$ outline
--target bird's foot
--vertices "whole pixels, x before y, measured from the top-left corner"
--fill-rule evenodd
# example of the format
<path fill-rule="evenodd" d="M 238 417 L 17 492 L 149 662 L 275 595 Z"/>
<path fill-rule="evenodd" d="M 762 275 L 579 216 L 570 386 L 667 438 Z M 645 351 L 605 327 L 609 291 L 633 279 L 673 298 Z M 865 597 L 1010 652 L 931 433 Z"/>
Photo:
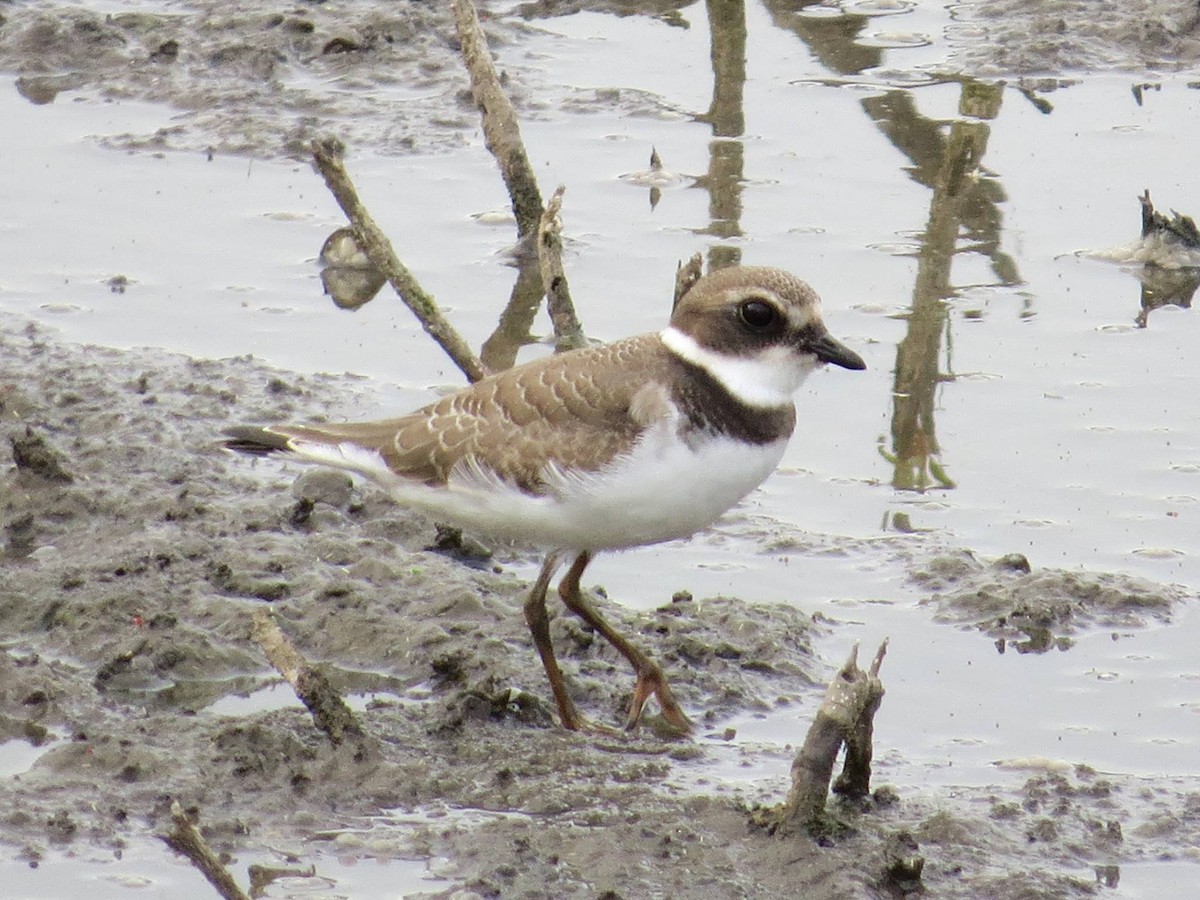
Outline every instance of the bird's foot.
<path fill-rule="evenodd" d="M 651 696 L 657 697 L 663 719 L 670 729 L 680 735 L 691 734 L 692 724 L 676 700 L 663 673 L 657 664 L 652 663 L 643 671 L 639 672 L 625 725 L 625 731 L 632 730 L 640 721 L 645 704 Z"/>
<path fill-rule="evenodd" d="M 619 736 L 622 732 L 618 729 L 600 724 L 589 719 L 578 712 L 572 704 L 569 715 L 560 707 L 560 722 L 563 728 L 567 730 L 589 734 L 595 734 L 610 737 Z"/>

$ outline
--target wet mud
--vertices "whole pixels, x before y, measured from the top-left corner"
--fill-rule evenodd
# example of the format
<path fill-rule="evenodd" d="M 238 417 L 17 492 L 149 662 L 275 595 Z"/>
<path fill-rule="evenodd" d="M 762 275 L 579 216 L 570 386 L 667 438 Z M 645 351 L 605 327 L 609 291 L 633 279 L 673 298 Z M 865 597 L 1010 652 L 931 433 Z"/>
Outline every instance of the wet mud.
<path fill-rule="evenodd" d="M 142 100 L 168 104 L 178 112 L 171 126 L 152 133 L 107 137 L 112 146 L 150 150 L 212 150 L 261 156 L 308 158 L 308 145 L 317 134 L 333 131 L 353 146 L 368 144 L 381 152 L 406 152 L 459 144 L 477 122 L 457 53 L 457 40 L 448 4 L 370 4 L 337 8 L 309 5 L 284 8 L 232 5 L 219 1 L 113 13 L 88 7 L 36 5 L 6 9 L 0 22 L 0 68 L 19 75 L 18 90 L 33 103 L 50 103 L 63 91 L 89 90 L 102 98 Z M 500 45 L 513 28 L 506 25 L 488 35 Z"/>
<path fill-rule="evenodd" d="M 203 361 L 64 344 L 39 327 L 4 318 L 0 341 L 0 422 L 7 456 L 0 477 L 3 583 L 0 587 L 0 735 L 41 752 L 0 791 L 0 839 L 9 858 L 46 866 L 81 846 L 113 854 L 167 831 L 172 800 L 198 812 L 208 840 L 233 859 L 286 847 L 298 858 L 320 860 L 328 850 L 373 859 L 445 858 L 442 873 L 480 897 L 684 895 L 699 890 L 712 897 L 884 896 L 889 843 L 908 834 L 926 860 L 924 882 L 941 896 L 1049 897 L 1090 894 L 1095 879 L 1062 875 L 1107 855 L 1127 860 L 1185 853 L 1200 839 L 1200 786 L 1116 777 L 1035 760 L 1027 784 L 1010 790 L 883 793 L 866 809 L 842 809 L 849 831 L 823 843 L 772 838 L 749 827 L 750 799 L 702 774 L 717 759 L 730 716 L 788 705 L 814 711 L 826 668 L 811 649 L 819 625 L 799 610 L 723 598 L 663 597 L 657 611 L 640 615 L 599 597 L 607 612 L 662 660 L 683 703 L 699 720 L 695 740 L 659 741 L 651 723 L 631 738 L 568 734 L 554 727 L 545 684 L 519 610 L 525 585 L 509 568 L 526 557 L 506 548 L 457 556 L 436 550 L 437 528 L 339 476 L 248 463 L 217 448 L 218 430 L 234 421 L 317 418 L 365 387 L 352 379 L 304 377 L 265 369 L 250 359 Z M 1182 595 L 1111 577 L 1025 571 L 1017 562 L 981 563 L 966 554 L 939 554 L 912 565 L 946 616 L 1013 620 L 1030 595 L 1065 598 L 1053 621 L 1073 627 L 1169 615 Z M 334 749 L 300 706 L 221 715 L 208 709 L 222 698 L 244 697 L 278 679 L 249 635 L 253 611 L 270 606 L 284 631 L 348 693 L 372 698 L 360 715 L 378 750 Z M 554 636 L 578 702 L 599 721 L 619 723 L 633 678 L 611 648 L 564 615 L 554 616 Z M 483 823 L 368 827 L 378 817 L 432 806 L 492 811 Z M 786 792 L 788 759 L 779 755 L 777 788 Z M 679 787 L 680 777 L 709 782 L 709 789 Z"/>
<path fill-rule="evenodd" d="M 1143 627 L 1150 622 L 1170 623 L 1173 613 L 1193 596 L 1181 586 L 1160 584 L 1122 574 L 1052 570 L 1034 571 L 1024 555 L 1011 554 L 985 564 L 968 552 L 938 555 L 917 566 L 909 577 L 929 593 L 922 603 L 933 606 L 938 621 L 967 625 L 993 638 L 1002 653 L 1008 646 L 1019 652 L 1042 652 L 1052 649 L 1068 649 L 1073 643 L 1072 635 L 1093 629 L 1118 630 Z"/>

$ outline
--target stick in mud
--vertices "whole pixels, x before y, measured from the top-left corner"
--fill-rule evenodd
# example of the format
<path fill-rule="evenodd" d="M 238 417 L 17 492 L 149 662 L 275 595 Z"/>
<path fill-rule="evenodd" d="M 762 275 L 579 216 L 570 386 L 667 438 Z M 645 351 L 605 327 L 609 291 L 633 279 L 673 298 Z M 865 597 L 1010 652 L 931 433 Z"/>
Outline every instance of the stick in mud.
<path fill-rule="evenodd" d="M 703 276 L 702 259 L 700 253 L 696 253 L 685 263 L 679 263 L 677 267 L 672 307 L 672 313 L 682 298 L 695 284 Z"/>
<path fill-rule="evenodd" d="M 871 764 L 873 757 L 873 721 L 885 692 L 878 675 L 889 641 L 883 640 L 868 672 L 864 673 L 856 668 L 856 652 L 852 652 L 848 665 L 854 669 L 855 684 L 847 690 L 855 691 L 853 701 L 858 704 L 857 713 L 849 724 L 844 737 L 846 750 L 842 771 L 832 786 L 833 793 L 854 800 L 870 797 Z"/>
<path fill-rule="evenodd" d="M 834 789 L 838 794 L 858 798 L 869 795 L 872 752 L 873 719 L 884 694 L 879 672 L 889 641 L 883 640 L 868 671 L 860 670 L 857 663 L 858 645 L 854 646 L 846 662 L 831 681 L 803 744 L 791 766 L 792 784 L 785 804 L 755 818 L 772 833 L 789 834 L 819 830 L 824 823 L 823 817 L 834 766 L 841 747 L 845 744 L 847 749 L 843 770 Z"/>
<path fill-rule="evenodd" d="M 344 165 L 344 145 L 333 136 L 315 139 L 312 146 L 315 165 L 351 224 L 357 244 L 372 262 L 387 278 L 396 292 L 418 319 L 424 329 L 442 348 L 470 382 L 476 382 L 487 375 L 486 369 L 467 343 L 442 314 L 433 297 L 426 292 L 397 256 L 391 243 L 365 208 Z"/>
<path fill-rule="evenodd" d="M 576 313 L 563 267 L 561 255 L 562 248 L 560 210 L 565 187 L 559 185 L 539 222 L 537 241 L 538 262 L 549 313 L 555 332 L 557 349 L 561 351 L 586 346 L 587 341 Z"/>
<path fill-rule="evenodd" d="M 817 823 L 824 810 L 834 765 L 842 744 L 848 748 L 840 781 L 853 786 L 864 795 L 869 789 L 871 753 L 870 738 L 873 731 L 873 719 L 885 691 L 878 675 L 887 647 L 886 639 L 880 646 L 869 671 L 864 672 L 857 665 L 858 645 L 854 646 L 846 662 L 831 681 L 801 749 L 792 764 L 792 784 L 783 812 L 784 821 L 807 829 Z"/>
<path fill-rule="evenodd" d="M 161 838 L 171 849 L 187 858 L 194 865 L 225 900 L 250 900 L 250 896 L 242 890 L 177 801 L 172 801 L 171 814 L 174 827 L 171 832 Z"/>
<path fill-rule="evenodd" d="M 568 349 L 586 344 L 571 298 L 561 260 L 561 241 L 557 235 L 557 204 L 551 212 L 543 208 L 541 195 L 520 134 L 516 112 L 501 86 L 472 0 L 454 0 L 453 9 L 474 98 L 481 114 L 486 145 L 497 161 L 509 193 L 521 241 L 537 240 L 539 265 L 559 349 Z M 381 271 L 430 336 L 438 343 L 471 383 L 486 376 L 488 370 L 444 316 L 433 299 L 398 258 L 390 242 L 366 210 L 343 164 L 344 146 L 335 137 L 324 137 L 313 142 L 314 163 L 353 227 L 355 241 L 374 266 Z M 546 239 L 549 220 L 552 237 Z M 555 195 L 561 205 L 561 190 Z"/>
<path fill-rule="evenodd" d="M 359 756 L 366 755 L 372 747 L 366 733 L 353 713 L 320 669 L 312 666 L 279 628 L 269 610 L 260 608 L 253 617 L 252 636 L 263 650 L 271 663 L 288 682 L 312 715 L 316 726 L 325 733 L 334 746 L 339 746 L 349 739 L 356 742 Z"/>

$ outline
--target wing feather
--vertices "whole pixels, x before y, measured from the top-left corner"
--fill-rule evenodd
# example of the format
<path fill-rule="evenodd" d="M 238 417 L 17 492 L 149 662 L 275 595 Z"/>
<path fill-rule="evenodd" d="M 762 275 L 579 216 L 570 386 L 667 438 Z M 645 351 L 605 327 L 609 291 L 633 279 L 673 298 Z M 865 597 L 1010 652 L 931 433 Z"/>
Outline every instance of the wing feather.
<path fill-rule="evenodd" d="M 670 413 L 664 390 L 657 387 L 670 362 L 657 335 L 641 335 L 598 347 L 591 347 L 549 357 L 497 374 L 402 417 L 361 423 L 231 429 L 229 447 L 245 452 L 269 453 L 288 449 L 299 452 L 301 444 L 354 445 L 378 456 L 395 475 L 432 485 L 445 485 L 454 473 L 488 473 L 531 494 L 545 493 L 555 471 L 597 471 L 613 458 L 629 450 L 643 430 Z"/>

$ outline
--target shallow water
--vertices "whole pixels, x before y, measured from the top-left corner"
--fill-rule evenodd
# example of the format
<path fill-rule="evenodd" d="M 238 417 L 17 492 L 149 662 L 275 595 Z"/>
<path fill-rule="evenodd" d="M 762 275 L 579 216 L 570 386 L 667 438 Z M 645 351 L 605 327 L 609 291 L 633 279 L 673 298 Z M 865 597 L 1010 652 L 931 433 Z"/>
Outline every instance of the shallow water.
<path fill-rule="evenodd" d="M 800 427 L 778 474 L 712 533 L 688 543 L 600 558 L 588 574 L 622 602 L 657 606 L 679 588 L 796 604 L 850 624 L 821 645 L 827 659 L 840 659 L 852 637 L 870 646 L 889 634 L 888 696 L 876 725 L 880 770 L 890 782 L 981 784 L 1008 777 L 997 761 L 1042 757 L 1146 776 L 1193 773 L 1197 754 L 1200 616 L 1185 608 L 1170 625 L 1082 635 L 1068 652 L 1002 656 L 985 636 L 934 622 L 906 575 L 906 537 L 888 530 L 899 514 L 942 545 L 970 548 L 984 557 L 1019 551 L 1036 567 L 1117 571 L 1199 587 L 1200 431 L 1192 388 L 1200 375 L 1200 318 L 1181 305 L 1152 310 L 1139 327 L 1144 292 L 1135 272 L 1078 253 L 1130 242 L 1139 232 L 1138 195 L 1148 187 L 1160 207 L 1200 212 L 1191 135 L 1200 100 L 1187 74 L 1069 73 L 1067 79 L 983 84 L 937 75 L 969 27 L 937 3 L 854 5 L 889 13 L 857 19 L 772 5 L 745 7 L 745 72 L 722 66 L 712 124 L 695 119 L 714 102 L 709 27 L 703 4 L 680 9 L 688 29 L 657 19 L 583 13 L 535 22 L 538 33 L 497 49 L 535 104 L 521 126 L 545 193 L 564 182 L 571 288 L 588 334 L 605 339 L 661 327 L 676 261 L 693 253 L 795 269 L 823 294 L 829 326 L 867 359 L 867 373 L 818 372 L 799 396 Z M 391 295 L 349 315 L 322 298 L 314 256 L 341 216 L 315 173 L 297 162 L 181 152 L 125 153 L 100 145 L 169 126 L 178 113 L 160 106 L 66 92 L 51 105 L 33 106 L 0 80 L 0 117 L 8 124 L 0 155 L 0 305 L 58 326 L 68 338 L 117 346 L 151 345 L 203 356 L 251 354 L 300 371 L 353 371 L 380 382 L 378 406 L 347 409 L 351 419 L 414 406 L 460 378 Z M 352 147 L 348 165 L 365 200 L 404 258 L 476 347 L 490 335 L 515 276 L 499 259 L 513 232 L 471 218 L 507 203 L 491 160 L 476 133 L 463 148 L 399 157 L 377 146 Z M 652 145 L 678 178 L 651 208 L 647 189 L 620 177 L 645 167 Z M 744 741 L 798 740 L 804 710 L 740 725 Z M 794 553 L 761 549 L 780 534 L 800 542 Z M 108 284 L 118 274 L 130 279 L 122 294 Z"/>

